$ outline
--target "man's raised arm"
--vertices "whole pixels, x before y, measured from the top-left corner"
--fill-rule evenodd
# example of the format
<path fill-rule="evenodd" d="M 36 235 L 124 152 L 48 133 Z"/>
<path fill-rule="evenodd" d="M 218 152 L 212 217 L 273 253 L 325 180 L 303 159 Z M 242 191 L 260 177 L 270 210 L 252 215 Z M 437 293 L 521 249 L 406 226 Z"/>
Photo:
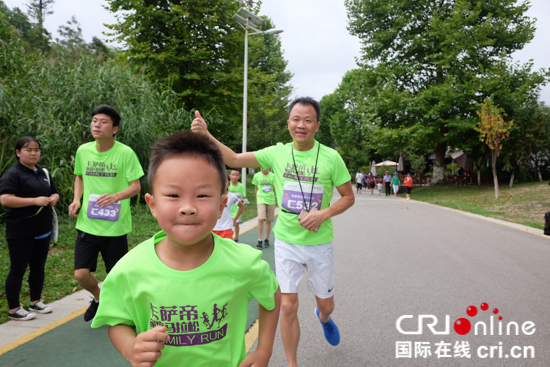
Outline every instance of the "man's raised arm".
<path fill-rule="evenodd" d="M 226 165 L 233 168 L 252 167 L 260 167 L 260 166 L 253 152 L 239 153 L 241 154 L 236 153 L 213 137 L 208 131 L 206 122 L 204 120 L 197 109 L 195 112 L 196 117 L 191 124 L 191 131 L 198 133 L 204 134 L 214 141 L 222 153 L 224 161 Z"/>

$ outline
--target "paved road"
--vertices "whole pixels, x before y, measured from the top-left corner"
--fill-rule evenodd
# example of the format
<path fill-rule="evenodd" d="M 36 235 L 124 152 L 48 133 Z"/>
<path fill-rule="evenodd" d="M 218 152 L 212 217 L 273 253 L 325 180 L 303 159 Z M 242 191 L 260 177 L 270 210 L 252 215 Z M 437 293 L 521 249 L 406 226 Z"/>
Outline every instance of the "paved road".
<path fill-rule="evenodd" d="M 302 328 L 302 339 L 299 349 L 299 362 L 302 367 L 365 366 L 550 366 L 550 239 L 422 203 L 390 197 L 358 195 L 356 204 L 346 213 L 334 219 L 336 235 L 336 310 L 333 316 L 343 334 L 340 346 L 332 347 L 324 340 L 321 327 L 313 313 L 314 301 L 302 282 L 299 315 Z M 80 317 L 0 356 L 0 366 L 111 366 L 126 365 L 108 341 L 105 330 L 92 330 Z M 514 321 L 521 325 L 527 321 L 533 321 L 536 331 L 532 336 L 522 334 L 518 336 L 496 335 L 475 335 L 473 330 L 465 336 L 458 335 L 452 326 L 457 318 L 469 318 L 473 324 L 479 321 L 490 325 L 490 311 L 497 307 L 504 323 L 504 334 L 507 322 Z M 403 315 L 414 315 L 414 319 L 401 322 L 404 331 L 416 331 L 418 315 L 436 315 L 439 321 L 434 330 L 443 332 L 445 316 L 450 315 L 449 335 L 434 335 L 424 326 L 422 335 L 403 335 L 396 330 L 396 320 Z M 397 341 L 430 343 L 432 355 L 425 359 L 420 357 L 396 358 Z M 280 335 L 277 335 L 270 366 L 287 366 Z M 512 359 L 509 352 L 513 346 L 534 347 L 535 358 Z M 471 358 L 453 357 L 455 342 L 469 342 Z M 479 346 L 495 346 L 494 358 L 481 358 L 476 354 Z M 447 353 L 452 357 L 437 357 L 435 342 L 452 343 Z M 466 315 L 466 308 L 472 305 L 478 308 L 478 315 L 472 318 Z M 255 229 L 247 233 L 249 243 L 255 244 Z M 263 253 L 271 263 L 273 247 Z M 481 311 L 479 306 L 484 302 L 489 305 L 488 311 Z M 250 316 L 254 318 L 255 305 L 250 304 Z M 498 320 L 494 319 L 494 332 L 498 334 Z M 497 351 L 502 341 L 502 359 Z"/>
<path fill-rule="evenodd" d="M 363 193 L 357 196 L 356 205 L 343 215 L 334 218 L 335 229 L 336 279 L 335 292 L 336 310 L 333 316 L 340 329 L 342 340 L 339 346 L 331 347 L 324 339 L 321 327 L 314 315 L 314 297 L 307 291 L 304 279 L 301 286 L 299 315 L 302 334 L 299 350 L 299 362 L 302 367 L 339 366 L 550 366 L 550 238 L 545 238 L 505 226 L 474 218 L 424 203 Z M 491 312 L 495 307 L 500 311 L 494 318 L 494 334 L 498 334 L 498 315 L 503 317 L 503 335 L 474 335 L 474 330 L 463 336 L 456 333 L 453 326 L 457 318 L 468 318 L 472 326 L 480 320 L 490 326 Z M 404 331 L 418 330 L 418 315 L 436 315 L 439 321 L 434 330 L 444 331 L 445 316 L 450 315 L 450 333 L 446 335 L 434 335 L 425 326 L 422 335 L 403 335 L 397 331 L 396 322 L 401 315 L 414 315 L 414 320 L 404 320 L 401 325 Z M 413 342 L 429 342 L 432 354 L 427 358 L 415 357 L 413 349 L 411 358 L 396 358 L 396 341 Z M 506 324 L 515 320 L 520 326 L 527 321 L 533 321 L 536 330 L 533 335 L 506 336 Z M 287 366 L 279 332 L 269 367 Z M 510 349 L 516 346 L 534 346 L 535 358 L 512 359 Z M 454 357 L 454 344 L 463 341 L 469 342 L 471 358 Z M 481 358 L 476 354 L 479 346 L 494 346 L 494 357 Z M 453 345 L 442 347 L 441 357 L 437 358 L 435 344 L 442 341 Z M 479 313 L 474 317 L 467 316 L 466 309 L 471 305 L 476 306 Z M 488 311 L 480 310 L 481 303 L 488 303 Z M 502 358 L 498 358 L 499 342 L 502 342 Z"/>

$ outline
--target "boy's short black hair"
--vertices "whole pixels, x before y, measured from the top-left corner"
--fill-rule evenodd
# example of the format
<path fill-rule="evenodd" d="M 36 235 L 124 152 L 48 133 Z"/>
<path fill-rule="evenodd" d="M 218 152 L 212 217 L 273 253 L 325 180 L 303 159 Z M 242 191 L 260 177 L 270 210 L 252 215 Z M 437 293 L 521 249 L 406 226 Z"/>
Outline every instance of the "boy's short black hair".
<path fill-rule="evenodd" d="M 152 195 L 153 191 L 153 185 L 157 170 L 163 161 L 167 158 L 183 155 L 183 156 L 198 157 L 204 158 L 211 165 L 217 170 L 219 181 L 221 184 L 221 195 L 225 194 L 226 178 L 226 172 L 222 154 L 214 142 L 210 140 L 207 136 L 188 131 L 179 132 L 158 141 L 153 145 L 149 164 L 148 179 L 149 190 Z"/>
<path fill-rule="evenodd" d="M 113 127 L 118 127 L 121 120 L 121 118 L 117 111 L 112 107 L 108 105 L 104 104 L 103 105 L 97 106 L 92 112 L 92 117 L 98 114 L 104 114 L 110 117 L 113 123 Z"/>
<path fill-rule="evenodd" d="M 321 116 L 320 105 L 317 101 L 310 97 L 299 97 L 294 100 L 291 103 L 288 110 L 289 117 L 290 119 L 290 114 L 293 108 L 296 104 L 299 104 L 307 106 L 312 106 L 314 109 L 317 115 L 317 122 L 319 122 Z"/>

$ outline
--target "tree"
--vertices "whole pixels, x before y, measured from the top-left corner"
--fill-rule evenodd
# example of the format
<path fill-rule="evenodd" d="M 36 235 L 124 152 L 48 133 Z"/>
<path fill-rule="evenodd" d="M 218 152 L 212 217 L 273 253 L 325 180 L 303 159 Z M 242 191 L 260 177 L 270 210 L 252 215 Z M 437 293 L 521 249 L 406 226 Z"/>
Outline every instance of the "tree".
<path fill-rule="evenodd" d="M 62 38 L 61 40 L 57 39 L 58 43 L 63 46 L 73 51 L 77 49 L 86 47 L 86 43 L 83 38 L 82 31 L 80 24 L 77 20 L 75 16 L 73 15 L 66 25 L 59 26 L 58 31 Z"/>
<path fill-rule="evenodd" d="M 516 78 L 518 72 L 509 66 L 512 52 L 520 49 L 534 37 L 534 21 L 524 15 L 530 6 L 528 2 L 517 4 L 515 0 L 488 0 L 481 2 L 474 0 L 345 0 L 350 20 L 349 27 L 351 34 L 360 37 L 363 46 L 361 64 L 365 71 L 364 82 L 374 87 L 369 91 L 369 100 L 365 112 L 374 117 L 367 119 L 366 123 L 377 126 L 378 132 L 409 129 L 409 133 L 415 136 L 415 144 L 435 150 L 435 162 L 432 183 L 443 181 L 445 168 L 445 153 L 448 146 L 459 147 L 465 145 L 465 137 L 472 139 L 472 132 L 477 123 L 476 107 L 486 96 L 495 95 L 496 100 L 506 93 L 520 102 L 526 98 L 521 92 L 527 90 L 536 92 L 539 85 L 549 77 L 548 70 L 527 73 L 527 78 Z M 515 84 L 509 81 L 515 78 Z"/>
<path fill-rule="evenodd" d="M 215 111 L 221 115 L 230 116 L 230 123 L 226 123 L 226 131 L 237 130 L 242 108 L 243 73 L 242 69 L 243 61 L 244 39 L 239 31 L 238 25 L 231 17 L 238 9 L 239 3 L 231 0 L 203 0 L 189 1 L 167 0 L 146 0 L 138 2 L 130 0 L 108 0 L 108 8 L 112 13 L 123 12 L 117 17 L 118 23 L 107 26 L 112 30 L 116 40 L 127 45 L 122 55 L 127 57 L 128 62 L 143 70 L 146 76 L 165 82 L 178 93 L 186 109 L 200 109 L 204 111 Z M 227 133 L 222 136 L 222 140 L 232 139 Z"/>
<path fill-rule="evenodd" d="M 486 144 L 491 149 L 491 162 L 493 173 L 493 177 L 495 189 L 495 199 L 499 199 L 499 187 L 496 163 L 502 149 L 502 143 L 505 138 L 509 136 L 513 121 L 505 122 L 503 118 L 504 113 L 502 109 L 495 105 L 493 103 L 491 99 L 486 99 L 481 105 L 481 111 L 478 111 L 478 114 L 481 119 L 481 121 L 475 129 L 480 133 L 480 140 Z"/>
<path fill-rule="evenodd" d="M 51 9 L 56 0 L 32 0 L 27 4 L 28 10 L 28 14 L 31 18 L 35 20 L 38 26 L 33 28 L 33 32 L 31 34 L 31 39 L 35 41 L 35 45 L 41 45 L 42 50 L 46 50 L 51 36 L 44 27 L 43 24 L 46 16 L 54 13 Z M 36 43 L 37 39 L 40 43 Z"/>

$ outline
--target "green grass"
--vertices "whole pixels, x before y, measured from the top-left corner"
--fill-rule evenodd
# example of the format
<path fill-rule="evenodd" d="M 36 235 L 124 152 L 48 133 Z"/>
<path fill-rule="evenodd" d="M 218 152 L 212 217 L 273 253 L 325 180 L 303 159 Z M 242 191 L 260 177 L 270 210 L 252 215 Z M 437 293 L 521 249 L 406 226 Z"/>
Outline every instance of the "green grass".
<path fill-rule="evenodd" d="M 75 219 L 67 216 L 61 216 L 59 226 L 59 240 L 55 247 L 51 247 L 46 264 L 43 297 L 45 303 L 52 302 L 81 289 L 74 277 L 74 245 L 76 237 Z M 132 208 L 133 220 L 133 231 L 127 235 L 130 249 L 147 239 L 160 230 L 156 219 L 151 215 L 148 207 L 143 205 Z M 4 286 L 10 265 L 9 254 L 4 234 L 5 226 L 0 225 L 0 324 L 9 320 L 7 314 L 8 308 Z M 251 219 L 257 216 L 256 203 L 252 181 L 252 175 L 247 175 L 247 197 L 251 204 L 246 204 L 242 214 L 243 222 Z M 20 299 L 26 309 L 28 309 L 30 292 L 26 281 L 29 271 L 27 270 L 23 282 Z M 95 275 L 100 281 L 105 279 L 106 275 L 104 264 L 100 257 Z M 83 304 L 84 308 L 87 300 Z"/>
<path fill-rule="evenodd" d="M 511 190 L 508 185 L 500 185 L 500 199 L 495 201 L 493 185 L 475 186 L 438 185 L 428 187 L 414 188 L 411 197 L 413 199 L 469 212 L 521 224 L 540 229 L 544 229 L 544 214 L 550 210 L 550 187 L 547 182 L 533 182 L 529 183 L 515 184 Z"/>

